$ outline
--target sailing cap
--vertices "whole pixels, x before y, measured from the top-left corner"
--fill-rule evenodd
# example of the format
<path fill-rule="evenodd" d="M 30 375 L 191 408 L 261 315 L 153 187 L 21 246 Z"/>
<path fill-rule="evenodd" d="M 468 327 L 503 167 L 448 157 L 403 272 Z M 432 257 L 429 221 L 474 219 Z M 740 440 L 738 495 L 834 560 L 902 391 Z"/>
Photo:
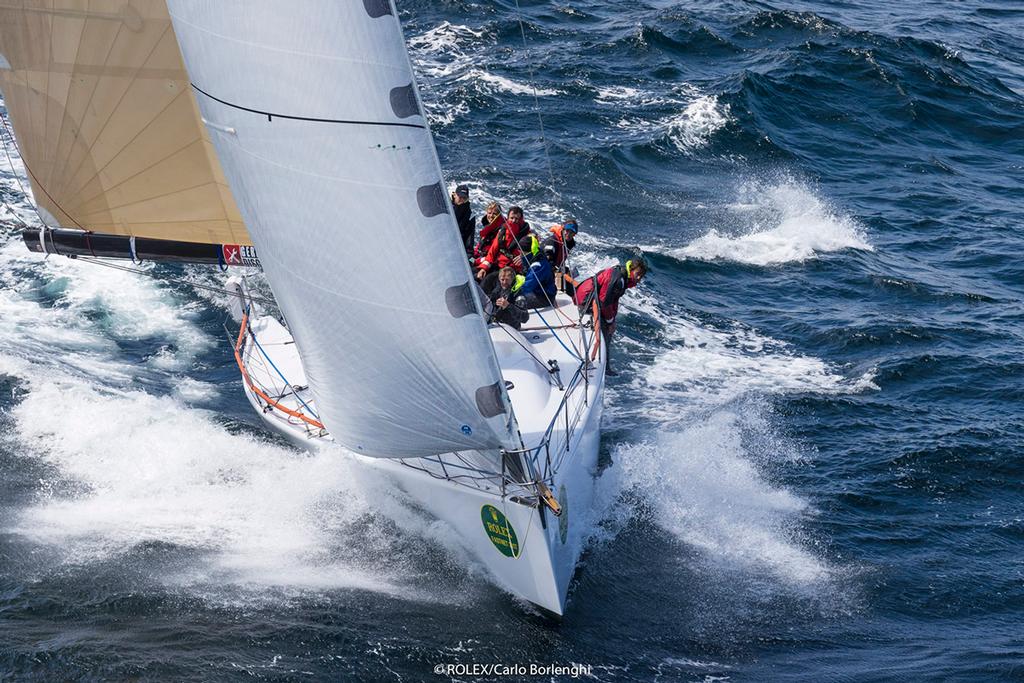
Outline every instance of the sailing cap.
<path fill-rule="evenodd" d="M 467 198 L 469 197 L 469 189 L 468 185 L 460 184 L 455 189 L 455 194 L 460 197 Z"/>
<path fill-rule="evenodd" d="M 568 230 L 574 234 L 578 232 L 578 226 L 577 222 L 574 218 L 570 218 L 565 220 L 563 224 L 564 229 Z"/>

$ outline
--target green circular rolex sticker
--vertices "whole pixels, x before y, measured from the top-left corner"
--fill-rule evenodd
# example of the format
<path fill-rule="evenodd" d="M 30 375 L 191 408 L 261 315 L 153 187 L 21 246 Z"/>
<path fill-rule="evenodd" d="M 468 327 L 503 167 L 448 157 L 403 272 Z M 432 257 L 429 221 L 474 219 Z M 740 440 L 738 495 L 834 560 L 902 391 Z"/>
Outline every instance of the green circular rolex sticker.
<path fill-rule="evenodd" d="M 569 503 L 566 491 L 564 485 L 560 486 L 558 500 L 562 508 L 562 512 L 559 518 L 559 531 L 560 539 L 562 544 L 566 544 L 569 519 Z"/>
<path fill-rule="evenodd" d="M 520 548 L 516 533 L 514 529 L 502 512 L 492 505 L 484 505 L 481 510 L 481 517 L 485 531 L 493 545 L 506 557 L 519 558 Z"/>

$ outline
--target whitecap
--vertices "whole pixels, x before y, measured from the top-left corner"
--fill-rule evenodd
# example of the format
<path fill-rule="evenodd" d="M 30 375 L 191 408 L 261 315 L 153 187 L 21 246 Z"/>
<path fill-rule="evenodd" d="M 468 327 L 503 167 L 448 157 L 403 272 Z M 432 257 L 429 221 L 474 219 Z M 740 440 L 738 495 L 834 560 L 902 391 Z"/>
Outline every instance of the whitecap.
<path fill-rule="evenodd" d="M 729 106 L 720 102 L 717 96 L 703 93 L 691 86 L 685 84 L 664 95 L 648 92 L 635 91 L 629 88 L 607 88 L 599 92 L 599 101 L 610 103 L 626 108 L 625 112 L 614 121 L 614 126 L 621 131 L 615 139 L 616 143 L 627 140 L 651 142 L 666 139 L 681 151 L 687 152 L 706 146 L 717 132 L 724 128 L 732 120 Z M 677 109 L 673 114 L 654 117 L 643 115 L 643 110 L 653 108 L 661 109 L 667 105 Z M 615 97 L 621 97 L 620 101 L 614 101 Z"/>
<path fill-rule="evenodd" d="M 667 119 L 664 123 L 669 138 L 678 149 L 686 151 L 701 147 L 707 144 L 716 132 L 726 126 L 730 119 L 729 105 L 722 105 L 715 96 L 705 95 L 691 101 L 680 115 Z"/>
<path fill-rule="evenodd" d="M 673 257 L 706 260 L 725 260 L 763 266 L 807 261 L 825 253 L 849 249 L 873 251 L 862 227 L 853 219 L 835 211 L 803 184 L 790 180 L 773 184 L 747 183 L 741 189 L 739 198 L 733 208 L 739 227 L 727 229 L 713 229 L 685 246 L 669 252 Z"/>
<path fill-rule="evenodd" d="M 475 84 L 486 84 L 482 89 L 492 92 L 505 92 L 517 95 L 535 95 L 541 97 L 560 94 L 559 90 L 548 88 L 536 87 L 532 85 L 520 83 L 511 79 L 478 68 L 474 68 L 456 79 L 461 82 L 469 82 Z"/>

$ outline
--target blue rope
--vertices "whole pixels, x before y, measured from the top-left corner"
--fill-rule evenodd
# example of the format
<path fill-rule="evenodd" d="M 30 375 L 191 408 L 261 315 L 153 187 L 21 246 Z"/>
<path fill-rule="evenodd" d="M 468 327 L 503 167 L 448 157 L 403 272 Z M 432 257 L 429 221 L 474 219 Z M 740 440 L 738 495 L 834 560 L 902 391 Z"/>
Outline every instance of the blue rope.
<path fill-rule="evenodd" d="M 562 347 L 564 349 L 571 355 L 578 360 L 582 362 L 582 358 L 575 351 L 570 349 L 563 343 L 558 334 L 548 323 L 541 313 L 539 309 L 534 309 L 538 316 Z"/>
<path fill-rule="evenodd" d="M 259 351 L 285 384 L 291 387 L 291 383 L 285 377 L 263 349 L 257 340 L 256 335 L 250 332 L 250 336 Z M 303 406 L 307 410 L 319 421 L 319 415 L 299 396 L 298 392 L 292 389 L 294 395 Z"/>

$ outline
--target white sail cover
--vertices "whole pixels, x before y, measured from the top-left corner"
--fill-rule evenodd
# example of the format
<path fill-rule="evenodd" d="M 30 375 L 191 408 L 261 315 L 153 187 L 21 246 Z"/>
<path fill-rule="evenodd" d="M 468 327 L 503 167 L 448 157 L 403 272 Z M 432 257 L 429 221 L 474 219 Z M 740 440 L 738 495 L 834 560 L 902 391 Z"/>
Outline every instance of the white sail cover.
<path fill-rule="evenodd" d="M 297 342 L 322 422 L 339 442 L 363 454 L 385 457 L 415 457 L 459 450 L 515 447 L 511 409 L 443 183 L 435 148 L 420 104 L 398 17 L 391 0 L 169 0 L 168 4 L 186 67 L 229 183 L 277 299 Z"/>

